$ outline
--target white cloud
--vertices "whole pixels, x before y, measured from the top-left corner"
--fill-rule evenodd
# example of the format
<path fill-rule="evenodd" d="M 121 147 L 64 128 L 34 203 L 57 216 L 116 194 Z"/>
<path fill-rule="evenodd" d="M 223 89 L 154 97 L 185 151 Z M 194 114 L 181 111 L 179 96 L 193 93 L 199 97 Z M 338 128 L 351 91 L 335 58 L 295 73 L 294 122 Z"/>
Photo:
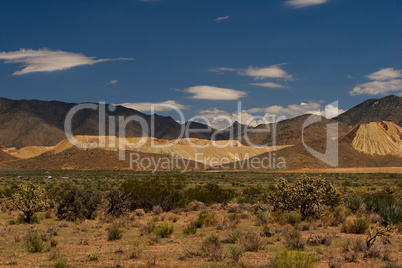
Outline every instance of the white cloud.
<path fill-rule="evenodd" d="M 222 100 L 236 100 L 241 98 L 248 94 L 247 93 L 243 91 L 233 90 L 235 89 L 221 88 L 212 86 L 200 85 L 202 86 L 198 86 L 190 87 L 184 90 L 185 92 L 193 94 L 194 95 L 190 98 L 197 99 Z"/>
<path fill-rule="evenodd" d="M 280 84 L 268 82 L 265 83 L 251 83 L 250 85 L 258 86 L 262 87 L 275 88 L 282 88 L 286 87 Z"/>
<path fill-rule="evenodd" d="M 278 65 L 274 65 L 266 67 L 255 67 L 251 66 L 246 69 L 238 69 L 223 67 L 219 68 L 211 69 L 212 72 L 236 72 L 240 75 L 249 76 L 257 80 L 262 79 L 271 78 L 276 79 L 287 80 L 291 80 L 293 79 L 292 75 L 289 74 L 281 68 L 279 67 L 285 64 L 276 64 Z"/>
<path fill-rule="evenodd" d="M 4 60 L 7 63 L 21 63 L 20 69 L 12 74 L 15 75 L 21 75 L 36 72 L 50 72 L 69 69 L 77 66 L 90 65 L 103 62 L 122 60 L 134 60 L 131 58 L 103 59 L 95 59 L 95 57 L 88 57 L 80 53 L 67 52 L 58 50 L 56 51 L 44 48 L 44 49 L 35 50 L 29 49 L 20 49 L 19 51 L 5 52 L 0 52 L 0 60 Z"/>
<path fill-rule="evenodd" d="M 290 6 L 296 8 L 301 8 L 310 6 L 314 5 L 318 5 L 326 3 L 329 0 L 288 0 L 286 3 Z"/>
<path fill-rule="evenodd" d="M 111 80 L 106 84 L 109 85 L 113 85 L 118 83 L 120 81 L 118 80 Z"/>
<path fill-rule="evenodd" d="M 383 81 L 374 81 L 362 84 L 357 85 L 353 90 L 349 92 L 351 96 L 354 96 L 363 94 L 376 95 L 383 94 L 387 94 L 394 91 L 398 91 L 402 92 L 402 79 L 391 79 L 393 80 Z"/>
<path fill-rule="evenodd" d="M 385 68 L 373 73 L 366 76 L 367 77 L 371 80 L 387 80 L 391 79 L 400 78 L 402 77 L 402 70 L 394 70 L 394 68 Z"/>
<path fill-rule="evenodd" d="M 365 83 L 356 85 L 353 90 L 349 91 L 350 96 L 354 96 L 364 94 L 373 95 L 386 94 L 397 91 L 396 94 L 400 94 L 402 91 L 402 75 L 402 70 L 394 70 L 394 68 L 386 68 L 365 76 L 374 81 L 372 81 Z"/>
<path fill-rule="evenodd" d="M 246 110 L 242 110 L 239 117 L 239 112 L 231 113 L 215 108 L 200 111 L 199 115 L 208 119 L 210 124 L 212 127 L 221 129 L 230 127 L 231 124 L 237 121 L 243 124 L 247 124 L 252 127 L 265 123 L 270 123 L 280 119 L 282 120 L 291 118 L 305 114 L 315 114 L 327 117 L 328 118 L 332 118 L 346 111 L 331 104 L 327 105 L 324 109 L 320 103 L 314 102 L 308 102 L 310 103 L 301 102 L 303 103 L 290 105 L 286 107 L 275 105 L 263 108 L 254 108 Z"/>
<path fill-rule="evenodd" d="M 242 109 L 240 116 L 237 112 L 235 113 L 231 113 L 215 108 L 211 108 L 207 110 L 201 110 L 199 115 L 209 120 L 206 122 L 201 120 L 197 120 L 202 123 L 209 123 L 213 128 L 218 129 L 225 129 L 231 126 L 235 121 L 239 122 L 243 124 L 247 124 L 252 127 L 256 126 L 264 122 L 250 114 L 246 111 Z"/>
<path fill-rule="evenodd" d="M 230 16 L 222 16 L 224 17 L 219 17 L 215 19 L 214 20 L 214 21 L 218 21 L 227 20 L 231 18 Z"/>
<path fill-rule="evenodd" d="M 147 112 L 151 111 L 152 104 L 153 105 L 159 105 L 155 107 L 153 111 L 157 112 L 174 110 L 173 106 L 174 107 L 178 109 L 183 110 L 188 109 L 188 106 L 180 104 L 173 100 L 167 100 L 169 101 L 159 102 L 152 102 L 132 103 L 127 103 L 117 104 L 119 105 L 128 108 L 143 112 Z"/>

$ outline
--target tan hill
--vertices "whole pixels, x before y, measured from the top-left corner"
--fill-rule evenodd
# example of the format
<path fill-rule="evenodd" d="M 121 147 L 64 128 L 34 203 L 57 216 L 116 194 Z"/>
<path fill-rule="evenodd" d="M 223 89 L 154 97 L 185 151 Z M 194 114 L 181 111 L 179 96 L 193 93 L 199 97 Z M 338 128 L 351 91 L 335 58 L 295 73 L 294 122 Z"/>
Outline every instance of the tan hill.
<path fill-rule="evenodd" d="M 367 124 L 360 124 L 354 127 L 348 134 L 344 139 L 350 140 L 353 148 L 360 152 L 371 155 L 384 155 L 391 154 L 398 155 L 402 156 L 402 128 L 394 123 L 385 121 L 380 121 L 376 122 L 372 122 Z"/>
<path fill-rule="evenodd" d="M 21 159 L 26 159 L 34 157 L 47 152 L 53 149 L 55 147 L 51 146 L 29 146 L 19 149 L 10 150 L 8 153 L 11 155 Z"/>
<path fill-rule="evenodd" d="M 140 170 L 151 171 L 156 170 L 161 171 L 166 170 L 177 170 L 200 171 L 208 167 L 196 162 L 175 157 L 171 157 L 163 155 L 136 152 L 132 159 L 132 164 L 130 167 L 130 153 L 134 152 L 125 151 L 125 161 L 119 160 L 119 153 L 115 151 L 111 151 L 98 149 L 79 149 L 74 147 L 55 154 L 48 152 L 43 154 L 29 159 L 23 159 L 7 162 L 7 165 L 15 168 L 30 169 L 60 169 L 95 170 Z M 141 165 L 141 159 L 145 159 L 143 163 L 145 165 Z"/>
<path fill-rule="evenodd" d="M 111 151 L 118 151 L 121 142 L 125 144 L 122 148 L 131 151 L 139 151 L 137 152 L 174 156 L 195 161 L 209 165 L 213 165 L 217 160 L 219 165 L 221 161 L 229 162 L 246 159 L 266 152 L 282 149 L 287 146 L 267 147 L 255 147 L 242 145 L 239 141 L 233 140 L 209 141 L 209 140 L 193 138 L 189 139 L 167 140 L 152 138 L 128 138 L 124 140 L 114 137 L 107 136 L 100 139 L 98 136 L 75 136 L 76 143 L 64 140 L 52 148 L 49 152 L 57 154 L 71 148 L 75 145 L 84 146 L 83 150 L 96 148 Z M 98 146 L 101 142 L 105 146 Z M 141 143 L 142 139 L 145 142 Z"/>

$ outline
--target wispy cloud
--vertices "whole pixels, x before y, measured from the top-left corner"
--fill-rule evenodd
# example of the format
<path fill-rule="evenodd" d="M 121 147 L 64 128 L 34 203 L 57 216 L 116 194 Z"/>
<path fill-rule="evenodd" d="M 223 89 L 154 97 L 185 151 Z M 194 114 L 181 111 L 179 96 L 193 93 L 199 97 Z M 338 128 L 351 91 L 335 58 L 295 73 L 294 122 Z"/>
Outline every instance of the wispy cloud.
<path fill-rule="evenodd" d="M 227 20 L 231 18 L 231 16 L 222 16 L 224 17 L 219 17 L 215 19 L 214 20 L 214 21 L 218 21 Z"/>
<path fill-rule="evenodd" d="M 158 112 L 174 110 L 174 108 L 176 108 L 182 110 L 188 109 L 189 107 L 185 105 L 180 104 L 173 100 L 167 100 L 169 101 L 159 102 L 152 102 L 132 103 L 127 103 L 117 104 L 119 105 L 128 108 L 143 112 L 147 112 L 152 111 L 152 106 L 154 105 L 153 111 Z"/>
<path fill-rule="evenodd" d="M 327 0 L 290 0 L 286 1 L 287 4 L 288 5 L 294 8 L 302 8 L 314 5 L 318 5 L 323 4 L 329 1 Z"/>
<path fill-rule="evenodd" d="M 0 60 L 4 60 L 7 63 L 21 63 L 20 67 L 22 69 L 14 72 L 13 75 L 20 75 L 37 72 L 50 72 L 69 69 L 74 67 L 86 65 L 91 65 L 104 62 L 123 60 L 134 60 L 130 58 L 102 59 L 95 59 L 95 57 L 89 57 L 79 53 L 75 53 L 57 50 L 57 51 L 44 48 L 44 49 L 35 50 L 29 49 L 21 49 L 18 51 L 4 52 L 0 52 Z"/>
<path fill-rule="evenodd" d="M 198 86 L 190 87 L 184 90 L 185 92 L 193 94 L 192 99 L 198 99 L 219 100 L 236 100 L 241 98 L 248 94 L 247 93 L 243 91 L 233 90 L 235 89 L 222 88 L 211 86 L 202 85 Z"/>
<path fill-rule="evenodd" d="M 387 94 L 391 92 L 396 92 L 400 94 L 402 93 L 402 70 L 394 70 L 394 68 L 386 68 L 365 76 L 372 80 L 372 81 L 365 83 L 356 85 L 356 87 L 348 93 L 352 96 L 364 94 L 372 95 Z"/>
<path fill-rule="evenodd" d="M 267 83 L 251 83 L 250 85 L 258 86 L 260 87 L 275 88 L 284 88 L 286 87 L 280 84 L 269 82 L 265 82 Z"/>
<path fill-rule="evenodd" d="M 238 69 L 225 67 L 215 68 L 210 70 L 213 72 L 236 72 L 240 75 L 248 76 L 253 78 L 256 80 L 264 79 L 268 78 L 286 80 L 291 80 L 293 79 L 292 75 L 289 74 L 280 67 L 286 64 L 277 64 L 272 66 L 264 67 L 256 67 L 250 66 L 246 69 Z"/>
<path fill-rule="evenodd" d="M 111 81 L 107 82 L 107 85 L 114 85 L 118 83 L 120 81 L 118 80 L 109 80 Z"/>

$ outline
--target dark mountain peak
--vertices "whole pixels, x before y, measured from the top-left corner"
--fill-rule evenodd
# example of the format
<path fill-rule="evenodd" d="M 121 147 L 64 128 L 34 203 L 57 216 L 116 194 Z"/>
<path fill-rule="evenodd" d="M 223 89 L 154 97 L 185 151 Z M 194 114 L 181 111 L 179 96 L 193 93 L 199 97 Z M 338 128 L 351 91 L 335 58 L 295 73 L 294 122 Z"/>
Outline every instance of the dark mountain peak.
<path fill-rule="evenodd" d="M 358 124 L 367 123 L 375 121 L 390 121 L 399 125 L 402 125 L 402 98 L 394 95 L 390 95 L 379 99 L 369 99 L 359 104 L 348 110 L 342 114 L 334 118 L 336 120 L 347 124 L 350 128 Z"/>

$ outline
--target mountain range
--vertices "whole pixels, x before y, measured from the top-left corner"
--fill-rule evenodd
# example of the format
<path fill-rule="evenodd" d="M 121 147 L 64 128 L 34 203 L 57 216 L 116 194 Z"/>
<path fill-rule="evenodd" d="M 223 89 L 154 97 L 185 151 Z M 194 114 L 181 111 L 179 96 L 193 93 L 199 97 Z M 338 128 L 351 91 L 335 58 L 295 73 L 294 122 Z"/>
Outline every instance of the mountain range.
<path fill-rule="evenodd" d="M 200 152 L 210 158 L 197 163 L 205 165 L 191 165 L 197 170 L 213 168 L 212 157 L 227 157 L 231 163 L 226 163 L 225 168 L 234 168 L 236 161 L 247 159 L 254 160 L 265 158 L 274 152 L 275 156 L 286 158 L 286 169 L 315 168 L 328 168 L 329 165 L 317 159 L 308 152 L 305 145 L 323 154 L 326 149 L 326 129 L 329 124 L 338 124 L 339 167 L 379 167 L 402 166 L 402 97 L 391 95 L 380 99 L 369 99 L 334 118 L 328 119 L 321 116 L 308 114 L 281 121 L 275 124 L 260 125 L 246 132 L 246 126 L 236 122 L 230 128 L 215 135 L 215 139 L 223 143 L 228 142 L 229 130 L 239 131 L 241 135 L 236 142 L 230 140 L 231 146 L 223 149 L 212 147 L 210 139 L 215 130 L 205 131 L 208 126 L 195 122 L 186 122 L 185 126 L 191 129 L 204 129 L 201 133 L 192 133 L 190 142 L 199 145 L 208 145 L 208 149 L 196 149 L 185 140 L 177 140 L 182 126 L 172 118 L 156 115 L 147 115 L 135 110 L 119 106 L 112 112 L 106 109 L 105 126 L 109 125 L 108 116 L 122 117 L 139 116 L 149 124 L 153 119 L 155 123 L 155 134 L 152 141 L 162 145 L 174 140 L 178 143 L 173 146 L 163 146 L 156 149 L 150 145 L 150 140 L 140 148 L 128 148 L 129 151 L 135 151 L 145 158 L 159 159 L 168 155 L 193 161 Z M 0 145 L 3 149 L 0 152 L 1 167 L 35 168 L 110 169 L 127 169 L 127 162 L 118 161 L 118 153 L 116 148 L 108 145 L 104 148 L 94 147 L 83 149 L 76 148 L 67 140 L 64 130 L 64 120 L 68 111 L 78 104 L 53 101 L 23 100 L 13 100 L 0 98 Z M 72 120 L 72 134 L 84 141 L 93 141 L 99 138 L 99 115 L 97 110 L 86 109 L 77 113 Z M 126 137 L 137 139 L 143 135 L 140 125 L 131 121 L 126 128 Z M 111 132 L 105 132 L 108 142 L 115 134 L 119 135 L 119 127 L 117 123 Z M 303 131 L 303 126 L 308 118 L 314 118 L 317 122 L 308 126 Z"/>

